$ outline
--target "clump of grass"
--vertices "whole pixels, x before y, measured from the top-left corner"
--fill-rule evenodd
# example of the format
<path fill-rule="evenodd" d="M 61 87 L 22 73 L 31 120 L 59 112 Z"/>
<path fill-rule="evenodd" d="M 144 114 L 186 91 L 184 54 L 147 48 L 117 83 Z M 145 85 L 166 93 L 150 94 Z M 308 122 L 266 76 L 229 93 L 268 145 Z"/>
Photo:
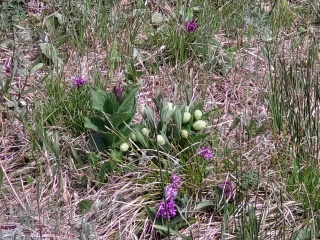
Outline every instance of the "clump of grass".
<path fill-rule="evenodd" d="M 90 106 L 90 94 L 89 92 L 90 88 L 85 84 L 77 84 L 75 87 L 73 80 L 65 81 L 61 81 L 57 76 L 53 76 L 45 80 L 43 98 L 40 102 L 36 102 L 36 110 L 38 114 L 35 118 L 36 122 L 38 122 L 46 126 L 60 126 L 61 124 L 74 133 L 78 134 L 85 131 L 84 124 L 84 120 L 87 115 L 94 112 L 93 111 Z"/>

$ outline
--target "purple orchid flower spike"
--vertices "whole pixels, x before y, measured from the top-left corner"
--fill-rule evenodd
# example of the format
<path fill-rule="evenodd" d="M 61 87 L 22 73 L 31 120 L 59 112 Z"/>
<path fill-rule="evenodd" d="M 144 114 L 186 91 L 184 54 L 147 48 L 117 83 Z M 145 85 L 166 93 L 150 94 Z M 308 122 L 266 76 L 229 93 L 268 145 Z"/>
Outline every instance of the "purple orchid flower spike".
<path fill-rule="evenodd" d="M 73 82 L 73 86 L 76 87 L 85 85 L 87 82 L 87 80 L 83 77 L 78 77 L 74 79 Z"/>
<path fill-rule="evenodd" d="M 213 155 L 212 154 L 212 150 L 211 152 L 210 146 L 206 146 L 206 147 L 199 148 L 198 151 L 198 156 L 202 156 L 207 160 L 212 159 Z"/>
<path fill-rule="evenodd" d="M 118 86 L 116 86 L 113 88 L 113 92 L 118 102 L 121 103 L 123 99 L 122 92 L 122 90 L 119 84 Z"/>
<path fill-rule="evenodd" d="M 187 31 L 190 33 L 196 31 L 197 27 L 197 23 L 194 21 L 189 21 L 187 22 L 186 22 L 185 26 Z"/>
<path fill-rule="evenodd" d="M 172 183 L 166 187 L 165 191 L 165 195 L 166 203 L 165 205 L 165 200 L 162 200 L 159 206 L 156 217 L 157 216 L 158 217 L 168 218 L 168 220 L 169 220 L 176 216 L 177 212 L 177 207 L 174 201 L 174 200 L 177 196 L 180 188 L 180 179 L 178 175 L 177 174 L 173 174 L 171 179 Z M 167 215 L 168 212 L 168 217 Z"/>

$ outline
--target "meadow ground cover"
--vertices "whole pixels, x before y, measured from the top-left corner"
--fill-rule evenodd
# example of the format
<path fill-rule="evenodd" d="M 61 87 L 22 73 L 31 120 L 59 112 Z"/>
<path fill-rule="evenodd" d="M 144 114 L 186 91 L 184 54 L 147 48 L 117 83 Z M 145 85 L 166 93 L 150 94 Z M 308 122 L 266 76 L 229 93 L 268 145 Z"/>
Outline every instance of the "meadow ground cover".
<path fill-rule="evenodd" d="M 320 189 L 319 144 L 320 91 L 319 84 L 320 62 L 320 5 L 318 0 L 219 0 L 215 1 L 145 0 L 6 0 L 0 2 L 0 134 L 0 239 L 257 239 L 318 239 L 320 235 Z"/>

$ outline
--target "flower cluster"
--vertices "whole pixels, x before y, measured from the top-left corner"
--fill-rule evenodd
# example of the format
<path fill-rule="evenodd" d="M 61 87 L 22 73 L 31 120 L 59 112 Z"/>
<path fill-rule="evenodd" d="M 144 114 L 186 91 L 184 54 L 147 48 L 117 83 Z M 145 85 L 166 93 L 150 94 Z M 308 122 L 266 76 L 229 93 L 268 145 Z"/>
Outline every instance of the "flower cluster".
<path fill-rule="evenodd" d="M 188 21 L 187 23 L 186 21 L 185 27 L 186 25 L 186 30 L 190 33 L 196 31 L 197 27 L 197 23 L 194 21 Z"/>
<path fill-rule="evenodd" d="M 74 87 L 81 86 L 85 85 L 87 82 L 85 78 L 81 77 L 78 77 L 73 80 L 73 85 Z"/>
<path fill-rule="evenodd" d="M 165 192 L 166 202 L 166 204 L 164 200 L 162 200 L 159 206 L 159 208 L 156 216 L 159 217 L 167 218 L 167 211 L 168 213 L 168 219 L 175 217 L 177 213 L 176 208 L 176 204 L 175 206 L 174 200 L 177 196 L 180 188 L 180 179 L 178 175 L 177 174 L 173 174 L 171 179 L 172 183 L 168 186 L 167 185 Z M 167 210 L 166 208 L 167 205 Z"/>
<path fill-rule="evenodd" d="M 198 156 L 202 156 L 206 159 L 211 159 L 212 157 L 212 152 L 209 146 L 205 146 L 207 147 L 200 148 L 198 151 Z"/>
<path fill-rule="evenodd" d="M 233 191 L 233 187 L 231 182 L 229 181 L 225 181 L 221 183 L 218 186 L 223 192 L 225 195 L 227 200 L 228 199 L 231 197 Z"/>

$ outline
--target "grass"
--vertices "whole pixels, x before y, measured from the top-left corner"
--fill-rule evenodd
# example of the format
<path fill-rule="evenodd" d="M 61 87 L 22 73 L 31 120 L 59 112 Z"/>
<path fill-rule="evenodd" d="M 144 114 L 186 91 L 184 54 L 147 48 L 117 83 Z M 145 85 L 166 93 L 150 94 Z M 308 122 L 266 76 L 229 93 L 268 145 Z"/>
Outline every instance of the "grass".
<path fill-rule="evenodd" d="M 316 0 L 304 1 L 200 1 L 144 1 L 66 0 L 52 1 L 12 0 L 0 4 L 0 111 L 1 134 L 0 171 L 0 239 L 285 239 L 318 239 L 320 235 L 319 164 L 319 81 L 320 7 Z M 156 216 L 159 206 L 176 172 L 182 182 L 174 199 L 176 216 L 170 220 Z M 192 113 L 197 109 L 202 109 L 207 126 L 204 130 L 197 131 L 191 126 L 196 120 Z M 206 146 L 213 152 L 209 160 L 197 155 L 199 148 Z M 191 118 L 189 123 L 182 123 L 185 106 L 190 106 Z M 88 82 L 83 86 L 73 87 L 73 79 L 83 76 Z M 189 33 L 184 25 L 189 21 L 197 21 L 197 30 Z M 112 92 L 115 85 L 124 88 L 120 102 Z M 158 134 L 164 138 L 165 144 L 160 146 L 155 140 Z M 119 150 L 124 142 L 131 149 L 125 153 Z M 189 134 L 187 139 L 181 138 L 181 129 L 186 129 Z M 146 126 L 151 133 L 146 137 L 140 132 Z M 230 182 L 231 192 L 220 186 Z M 175 112 L 171 112 L 169 101 L 176 106 Z M 146 110 L 142 115 L 138 110 L 144 106 Z"/>

